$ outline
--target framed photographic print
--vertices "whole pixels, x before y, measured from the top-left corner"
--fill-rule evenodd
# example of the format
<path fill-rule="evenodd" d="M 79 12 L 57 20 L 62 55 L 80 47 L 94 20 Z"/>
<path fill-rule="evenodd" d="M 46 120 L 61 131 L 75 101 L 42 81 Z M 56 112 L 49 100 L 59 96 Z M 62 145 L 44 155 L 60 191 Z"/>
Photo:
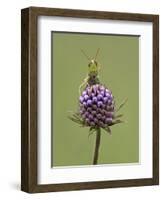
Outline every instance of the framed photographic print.
<path fill-rule="evenodd" d="M 22 101 L 21 144 L 21 189 L 28 193 L 45 192 L 121 187 L 159 185 L 159 19 L 159 15 L 125 13 L 49 8 L 30 7 L 21 10 L 21 45 L 22 50 L 21 59 L 22 63 L 21 72 L 22 81 L 21 94 Z"/>

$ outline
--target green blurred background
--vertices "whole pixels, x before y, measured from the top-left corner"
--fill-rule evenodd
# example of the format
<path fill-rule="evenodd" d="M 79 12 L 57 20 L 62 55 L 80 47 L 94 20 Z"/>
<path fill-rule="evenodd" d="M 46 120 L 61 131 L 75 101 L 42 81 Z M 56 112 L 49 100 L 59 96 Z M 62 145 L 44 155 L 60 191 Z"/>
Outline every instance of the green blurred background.
<path fill-rule="evenodd" d="M 98 48 L 100 48 L 100 52 L 97 59 L 101 66 L 100 77 L 101 82 L 108 86 L 109 89 L 111 89 L 117 105 L 121 104 L 126 97 L 129 100 L 119 113 L 123 113 L 126 123 L 119 124 L 112 127 L 112 136 L 102 131 L 99 159 L 98 164 L 119 163 L 128 163 L 139 162 L 139 36 L 110 35 L 88 34 L 52 32 L 52 166 L 63 166 L 86 165 L 91 165 L 93 158 L 95 139 L 95 134 L 88 137 L 88 129 L 79 127 L 79 125 L 68 119 L 68 111 L 76 111 L 78 103 L 78 92 L 79 86 L 86 76 L 88 68 L 88 60 L 83 55 L 79 49 L 83 49 L 89 57 L 93 58 Z"/>

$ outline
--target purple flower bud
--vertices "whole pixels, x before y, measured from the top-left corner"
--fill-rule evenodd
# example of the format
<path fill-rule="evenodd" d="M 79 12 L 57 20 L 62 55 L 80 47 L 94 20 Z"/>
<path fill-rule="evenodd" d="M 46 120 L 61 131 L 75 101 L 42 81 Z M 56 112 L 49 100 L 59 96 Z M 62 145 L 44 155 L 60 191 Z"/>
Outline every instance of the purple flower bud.
<path fill-rule="evenodd" d="M 108 105 L 107 104 L 106 109 L 107 111 L 111 111 L 111 107 Z"/>
<path fill-rule="evenodd" d="M 104 97 L 103 100 L 104 103 L 106 104 L 108 101 L 108 97 Z"/>
<path fill-rule="evenodd" d="M 99 109 L 99 111 L 103 116 L 105 114 L 105 110 L 103 109 Z"/>
<path fill-rule="evenodd" d="M 110 95 L 107 91 L 105 94 L 105 98 L 106 97 L 110 98 Z"/>
<path fill-rule="evenodd" d="M 90 120 L 87 118 L 86 117 L 85 121 L 88 125 L 89 124 Z"/>
<path fill-rule="evenodd" d="M 88 95 L 84 95 L 84 99 L 87 100 L 89 99 L 89 96 Z"/>
<path fill-rule="evenodd" d="M 102 115 L 101 114 L 97 114 L 97 118 L 100 119 L 101 119 Z"/>
<path fill-rule="evenodd" d="M 92 110 L 91 106 L 90 108 L 89 106 L 87 109 L 88 112 L 91 112 Z"/>
<path fill-rule="evenodd" d="M 95 97 L 95 93 L 93 93 L 91 94 L 92 98 Z"/>
<path fill-rule="evenodd" d="M 110 100 L 108 100 L 108 105 L 111 106 L 112 105 L 112 101 Z"/>
<path fill-rule="evenodd" d="M 104 86 L 100 86 L 100 88 L 98 88 L 102 91 L 106 90 L 105 89 L 105 87 Z"/>
<path fill-rule="evenodd" d="M 82 96 L 84 96 L 88 93 L 85 91 L 84 91 L 82 92 Z"/>
<path fill-rule="evenodd" d="M 80 111 L 81 109 L 84 113 L 86 110 L 83 104 L 80 105 Z"/>
<path fill-rule="evenodd" d="M 83 105 L 86 106 L 88 104 L 85 102 L 83 102 Z"/>
<path fill-rule="evenodd" d="M 92 107 L 92 108 L 96 110 L 97 109 L 97 105 L 93 104 Z"/>
<path fill-rule="evenodd" d="M 114 109 L 114 105 L 111 105 L 110 108 L 112 112 Z"/>
<path fill-rule="evenodd" d="M 98 101 L 97 104 L 98 107 L 102 106 L 103 102 L 102 104 L 102 101 Z"/>
<path fill-rule="evenodd" d="M 89 117 L 89 112 L 86 111 L 85 114 L 86 117 Z"/>
<path fill-rule="evenodd" d="M 88 99 L 87 102 L 87 104 L 88 106 L 92 105 L 92 100 Z"/>
<path fill-rule="evenodd" d="M 106 88 L 105 91 L 107 93 L 111 93 L 111 91 Z"/>
<path fill-rule="evenodd" d="M 115 112 L 114 111 L 114 106 L 112 105 L 110 106 L 106 106 L 108 107 L 107 111 Z"/>
<path fill-rule="evenodd" d="M 103 90 L 99 93 L 104 97 L 105 96 L 105 92 Z"/>
<path fill-rule="evenodd" d="M 96 111 L 94 109 L 91 113 L 92 115 L 96 115 Z"/>
<path fill-rule="evenodd" d="M 89 114 L 88 118 L 91 120 L 93 120 L 93 115 Z"/>
<path fill-rule="evenodd" d="M 106 112 L 106 116 L 110 118 L 114 117 L 113 116 L 113 112 Z"/>
<path fill-rule="evenodd" d="M 108 124 L 112 123 L 112 118 L 106 118 L 105 123 Z"/>
<path fill-rule="evenodd" d="M 93 97 L 92 101 L 93 99 L 93 103 L 94 101 L 96 104 L 97 100 L 97 97 Z"/>
<path fill-rule="evenodd" d="M 84 99 L 81 95 L 79 99 L 81 104 L 82 102 L 83 104 Z"/>
<path fill-rule="evenodd" d="M 99 125 L 102 127 L 104 127 L 104 123 L 101 121 L 99 121 Z"/>
<path fill-rule="evenodd" d="M 110 93 L 110 96 L 107 98 L 111 101 L 113 101 L 113 97 Z"/>
<path fill-rule="evenodd" d="M 103 128 L 107 128 L 108 125 L 104 123 Z"/>
<path fill-rule="evenodd" d="M 92 120 L 90 123 L 91 126 L 95 126 L 95 124 Z"/>
<path fill-rule="evenodd" d="M 86 118 L 86 114 L 84 114 L 86 113 L 82 114 L 82 118 L 85 119 Z"/>
<path fill-rule="evenodd" d="M 99 119 L 95 118 L 93 119 L 96 124 L 98 121 L 98 120 Z"/>
<path fill-rule="evenodd" d="M 115 101 L 114 103 L 113 97 L 110 91 L 104 86 L 100 84 L 95 84 L 97 85 L 90 86 L 88 85 L 84 91 L 83 91 L 81 96 L 79 98 L 79 111 L 81 115 L 82 118 L 85 122 L 89 126 L 106 127 L 112 123 L 112 121 L 114 114 L 114 107 Z"/>
<path fill-rule="evenodd" d="M 79 113 L 80 111 L 80 115 L 84 114 L 84 110 L 80 110 Z"/>
<path fill-rule="evenodd" d="M 101 108 L 97 108 L 97 113 L 101 113 L 102 108 L 101 110 Z"/>
<path fill-rule="evenodd" d="M 115 103 L 114 99 L 113 101 L 112 99 L 112 105 L 116 104 Z"/>
<path fill-rule="evenodd" d="M 103 99 L 103 96 L 100 94 L 98 94 L 97 99 L 99 100 Z"/>

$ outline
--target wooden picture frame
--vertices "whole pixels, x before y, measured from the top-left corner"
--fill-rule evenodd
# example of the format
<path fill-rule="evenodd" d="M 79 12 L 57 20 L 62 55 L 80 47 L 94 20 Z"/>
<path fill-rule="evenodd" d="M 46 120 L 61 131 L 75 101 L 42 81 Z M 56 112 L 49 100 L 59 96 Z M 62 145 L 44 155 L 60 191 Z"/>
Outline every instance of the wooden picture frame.
<path fill-rule="evenodd" d="M 21 190 L 30 193 L 44 192 L 65 191 L 72 190 L 95 189 L 137 186 L 159 185 L 159 17 L 158 15 L 130 13 L 106 12 L 99 11 L 79 10 L 62 9 L 54 8 L 28 7 L 30 8 L 22 9 L 21 14 L 21 84 Z M 99 181 L 83 182 L 52 184 L 38 184 L 37 180 L 38 174 L 37 139 L 38 141 L 37 122 L 38 113 L 37 102 L 38 98 L 37 93 L 38 84 L 37 79 L 37 69 L 38 71 L 37 60 L 37 21 L 39 16 L 55 16 L 91 19 L 116 20 L 146 22 L 151 22 L 153 26 L 153 151 L 153 174 L 152 178 L 129 179 L 125 180 L 117 180 Z"/>

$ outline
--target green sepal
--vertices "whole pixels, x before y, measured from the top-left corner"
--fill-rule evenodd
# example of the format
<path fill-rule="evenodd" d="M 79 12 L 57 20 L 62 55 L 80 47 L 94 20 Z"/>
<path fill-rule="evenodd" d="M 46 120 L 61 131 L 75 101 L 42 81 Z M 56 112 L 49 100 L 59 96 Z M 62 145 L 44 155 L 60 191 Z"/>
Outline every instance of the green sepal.
<path fill-rule="evenodd" d="M 90 135 L 91 135 L 96 132 L 97 129 L 94 127 L 90 127 L 88 137 L 89 139 Z"/>
<path fill-rule="evenodd" d="M 103 128 L 107 133 L 111 134 L 112 133 L 110 127 L 108 125 L 107 127 L 103 127 Z"/>
<path fill-rule="evenodd" d="M 114 121 L 108 126 L 113 126 L 113 125 L 121 123 L 125 123 L 125 121 L 119 120 L 119 119 Z"/>
<path fill-rule="evenodd" d="M 83 125 L 81 126 L 85 125 L 85 124 L 82 118 L 81 118 L 79 113 L 71 112 L 73 114 L 69 115 L 68 114 L 68 118 L 74 122 L 80 124 L 78 125 Z"/>
<path fill-rule="evenodd" d="M 114 119 L 117 119 L 123 117 L 123 114 L 118 114 L 120 115 L 116 115 L 115 114 Z"/>

